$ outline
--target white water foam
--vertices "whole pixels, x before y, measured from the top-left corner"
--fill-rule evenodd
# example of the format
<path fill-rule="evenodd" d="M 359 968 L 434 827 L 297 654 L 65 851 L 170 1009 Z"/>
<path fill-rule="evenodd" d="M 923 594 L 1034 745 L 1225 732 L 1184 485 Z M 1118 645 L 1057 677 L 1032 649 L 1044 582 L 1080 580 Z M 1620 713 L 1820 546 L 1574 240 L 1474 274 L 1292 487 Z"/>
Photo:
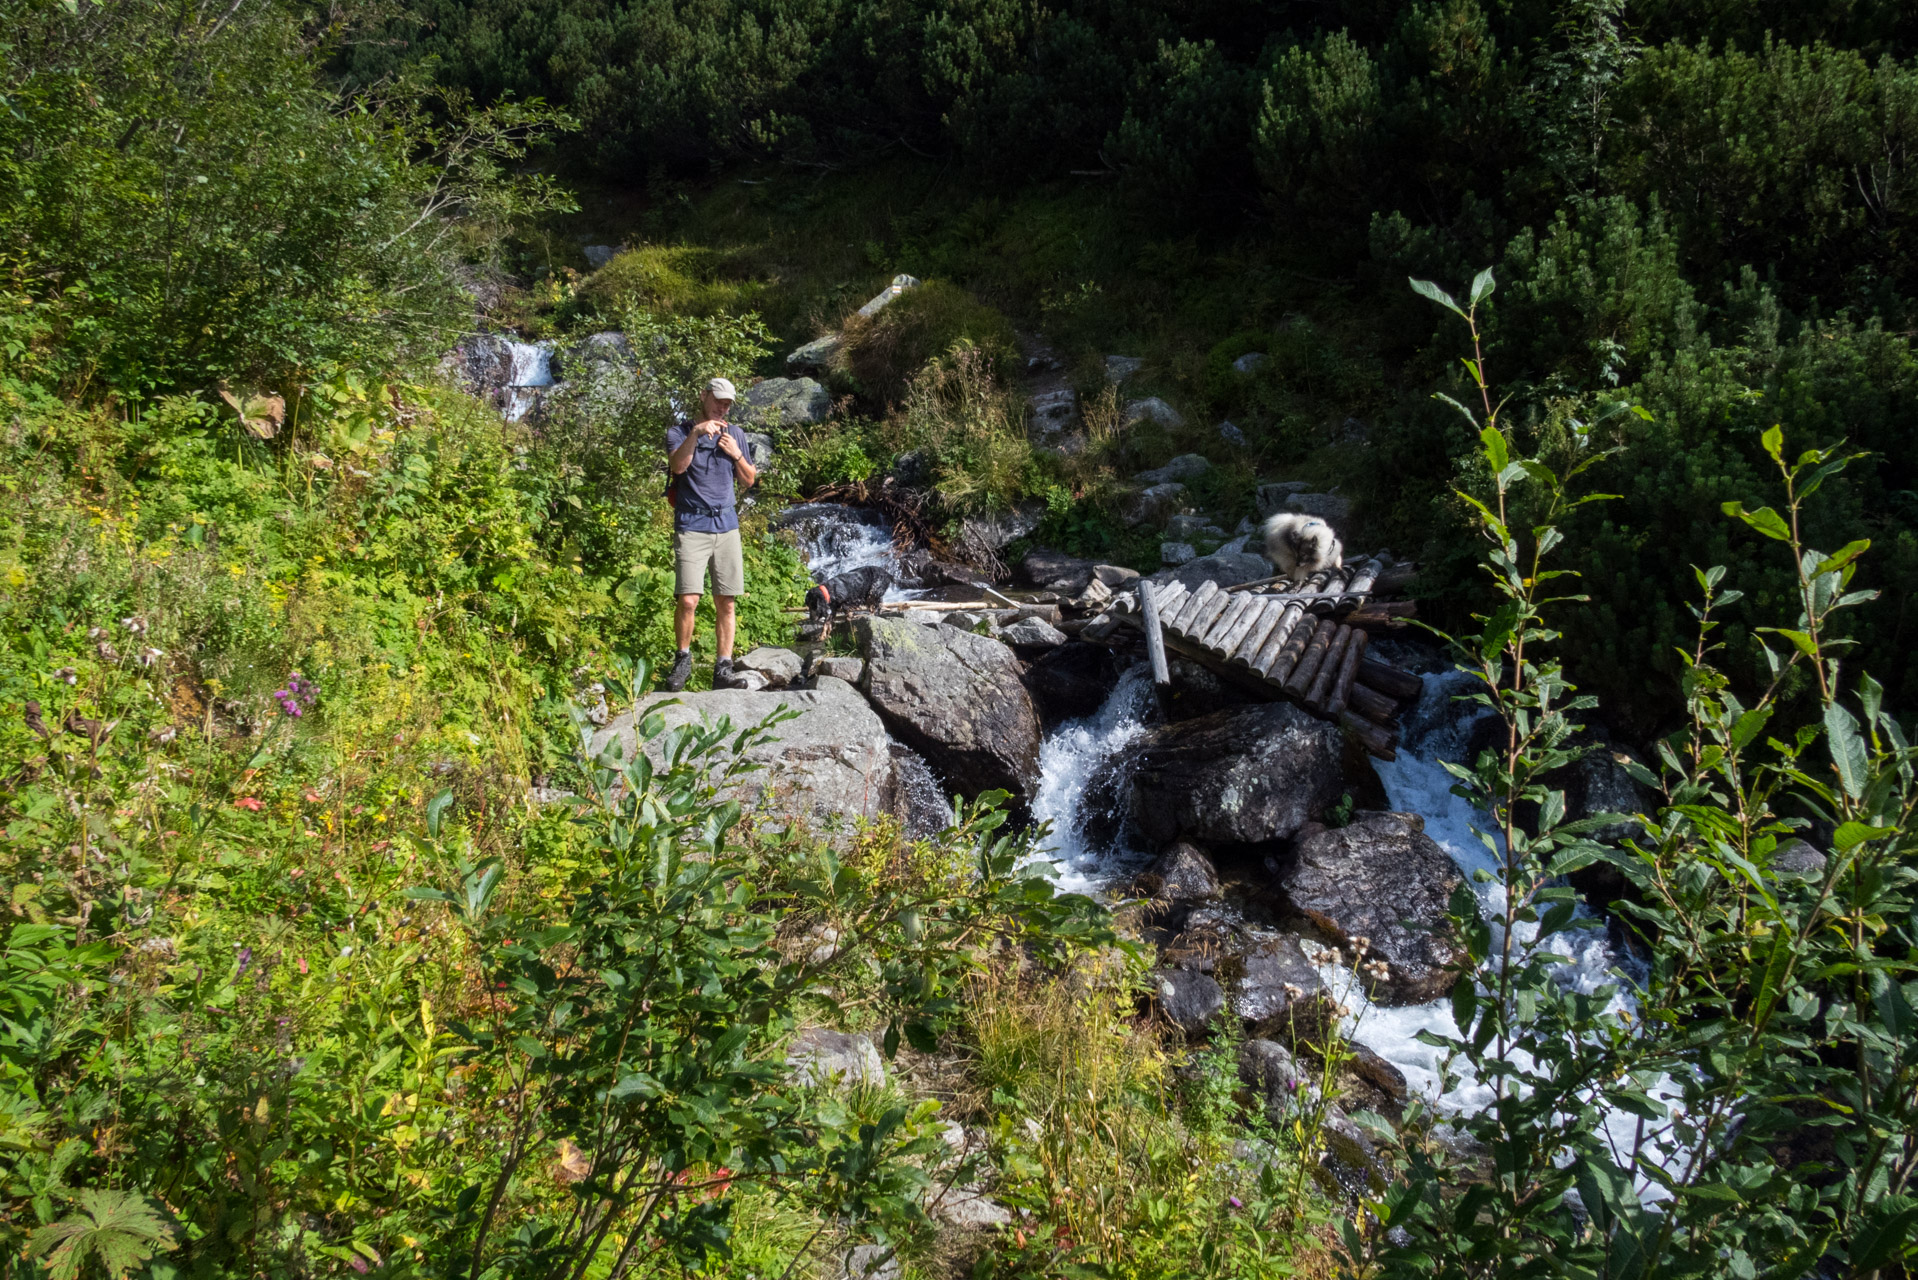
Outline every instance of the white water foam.
<path fill-rule="evenodd" d="M 875 512 L 836 503 L 806 503 L 789 508 L 781 517 L 781 526 L 794 530 L 803 557 L 816 582 L 860 568 L 877 567 L 897 576 L 900 568 L 890 523 Z M 883 598 L 888 603 L 920 596 L 920 590 L 893 585 Z"/>
<path fill-rule="evenodd" d="M 1394 810 L 1421 814 L 1427 835 L 1446 851 L 1472 884 L 1497 947 L 1505 905 L 1505 887 L 1495 879 L 1479 882 L 1474 874 L 1482 870 L 1496 876 L 1502 869 L 1503 844 L 1484 812 L 1451 791 L 1457 780 L 1442 766 L 1444 761 L 1462 762 L 1475 727 L 1492 712 L 1460 698 L 1477 686 L 1476 677 L 1457 671 L 1426 678 L 1422 700 L 1405 718 L 1398 760 L 1373 762 Z M 1453 1039 L 1460 1034 L 1446 999 L 1419 1006 L 1385 1007 L 1370 1003 L 1347 968 L 1328 965 L 1323 974 L 1350 1010 L 1345 1029 L 1403 1072 L 1410 1087 L 1441 1111 L 1459 1115 L 1477 1111 L 1495 1102 L 1494 1089 L 1454 1064 L 1460 1078 L 1449 1091 L 1443 1086 L 1443 1052 L 1417 1038 L 1422 1031 Z M 1637 960 L 1616 951 L 1601 928 L 1561 931 L 1545 941 L 1544 949 L 1567 958 L 1554 975 L 1562 986 L 1586 995 L 1611 986 L 1613 1011 L 1635 1011 L 1634 984 L 1645 976 Z M 1639 1152 L 1668 1165 L 1669 1121 L 1647 1122 L 1622 1111 L 1608 1110 L 1602 1126 L 1615 1158 L 1626 1167 Z M 1647 1204 L 1669 1198 L 1663 1187 L 1641 1176 L 1637 1190 Z M 1536 925 L 1520 925 L 1513 938 L 1521 949 L 1535 943 Z M 1667 1079 L 1651 1091 L 1671 1101 L 1676 1093 Z"/>
<path fill-rule="evenodd" d="M 537 406 L 542 391 L 555 385 L 550 363 L 554 344 L 547 341 L 528 343 L 507 338 L 505 342 L 509 358 L 509 368 L 505 383 L 506 401 L 504 413 L 507 421 L 520 421 Z"/>
<path fill-rule="evenodd" d="M 1141 862 L 1146 854 L 1125 842 L 1123 826 L 1119 846 L 1093 843 L 1087 835 L 1094 815 L 1087 813 L 1087 785 L 1099 770 L 1121 755 L 1145 729 L 1145 713 L 1154 694 L 1149 667 L 1137 663 L 1123 672 L 1104 704 L 1090 716 L 1066 722 L 1043 740 L 1040 753 L 1040 783 L 1032 805 L 1035 818 L 1051 823 L 1051 833 L 1041 853 L 1057 865 L 1059 887 L 1071 892 L 1094 894 L 1126 867 Z"/>

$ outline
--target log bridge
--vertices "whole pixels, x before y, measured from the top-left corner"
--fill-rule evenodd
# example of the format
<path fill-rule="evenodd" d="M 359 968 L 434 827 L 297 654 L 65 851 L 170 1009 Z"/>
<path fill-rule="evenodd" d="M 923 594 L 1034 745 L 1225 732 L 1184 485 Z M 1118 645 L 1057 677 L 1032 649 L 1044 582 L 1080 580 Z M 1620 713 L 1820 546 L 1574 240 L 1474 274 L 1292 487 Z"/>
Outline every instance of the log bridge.
<path fill-rule="evenodd" d="M 1418 676 L 1365 656 L 1370 630 L 1402 626 L 1416 607 L 1411 603 L 1378 601 L 1387 571 L 1380 560 L 1372 558 L 1298 579 L 1268 579 L 1225 587 L 1208 579 L 1193 590 L 1178 582 L 1158 586 L 1142 579 L 1137 594 L 1122 595 L 1081 633 L 1083 638 L 1112 644 L 1124 627 L 1146 632 L 1150 651 L 1155 629 L 1165 648 L 1190 658 L 1259 697 L 1293 701 L 1318 717 L 1340 722 L 1374 757 L 1395 760 L 1398 734 L 1394 724 L 1404 701 L 1417 699 L 1423 685 Z M 1404 575 L 1394 569 L 1389 577 L 1402 581 Z"/>

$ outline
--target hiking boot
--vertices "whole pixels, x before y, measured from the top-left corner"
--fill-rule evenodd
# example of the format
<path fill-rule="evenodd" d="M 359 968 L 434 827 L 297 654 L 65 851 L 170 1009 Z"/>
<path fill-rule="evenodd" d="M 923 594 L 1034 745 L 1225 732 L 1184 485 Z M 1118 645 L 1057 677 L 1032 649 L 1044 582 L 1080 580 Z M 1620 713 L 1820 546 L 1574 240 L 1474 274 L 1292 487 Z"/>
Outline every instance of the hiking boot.
<path fill-rule="evenodd" d="M 680 651 L 666 681 L 665 687 L 668 692 L 678 693 L 684 689 L 692 669 L 692 661 L 690 651 Z"/>
<path fill-rule="evenodd" d="M 713 688 L 718 689 L 734 687 L 735 683 L 732 658 L 728 656 L 722 656 L 716 659 L 713 678 Z"/>

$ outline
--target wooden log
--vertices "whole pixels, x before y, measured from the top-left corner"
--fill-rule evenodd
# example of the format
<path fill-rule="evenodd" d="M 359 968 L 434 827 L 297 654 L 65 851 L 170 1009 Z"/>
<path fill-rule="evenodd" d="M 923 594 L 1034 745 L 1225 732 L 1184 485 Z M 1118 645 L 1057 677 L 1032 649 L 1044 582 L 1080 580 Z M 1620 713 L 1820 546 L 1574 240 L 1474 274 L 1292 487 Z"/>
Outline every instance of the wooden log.
<path fill-rule="evenodd" d="M 1231 586 L 1227 590 L 1233 592 L 1243 592 L 1283 583 L 1287 580 L 1286 574 L 1264 578 L 1256 579 Z"/>
<path fill-rule="evenodd" d="M 1237 598 L 1220 591 L 1215 591 L 1200 606 L 1181 629 L 1187 638 L 1197 643 L 1222 614 Z"/>
<path fill-rule="evenodd" d="M 1262 673 L 1268 681 L 1281 685 L 1295 669 L 1300 659 L 1316 632 L 1327 625 L 1315 616 L 1301 610 L 1301 616 L 1282 647 L 1271 663 Z"/>
<path fill-rule="evenodd" d="M 1403 589 L 1417 576 L 1418 568 L 1415 564 L 1408 562 L 1401 562 L 1382 569 L 1373 588 L 1375 594 L 1389 594 Z"/>
<path fill-rule="evenodd" d="M 1203 636 L 1197 638 L 1204 647 L 1222 652 L 1228 652 L 1223 645 L 1223 640 L 1244 613 L 1255 605 L 1255 597 L 1244 595 L 1232 595 L 1228 593 L 1226 606 Z"/>
<path fill-rule="evenodd" d="M 1279 602 L 1280 615 L 1261 642 L 1257 652 L 1248 654 L 1247 661 L 1252 670 L 1262 676 L 1277 658 L 1288 638 L 1304 615 L 1303 608 L 1295 603 L 1291 604 Z"/>
<path fill-rule="evenodd" d="M 1154 585 L 1154 594 L 1158 604 L 1162 627 L 1182 607 L 1189 595 L 1187 587 L 1182 583 L 1175 581 L 1167 584 Z M 1127 599 L 1135 599 L 1129 593 Z"/>
<path fill-rule="evenodd" d="M 1326 706 L 1326 714 L 1336 719 L 1346 711 L 1355 682 L 1358 667 L 1369 641 L 1369 635 L 1365 632 L 1348 628 L 1346 649 L 1342 653 L 1338 671 L 1331 684 L 1330 698 Z"/>
<path fill-rule="evenodd" d="M 1256 595 L 1236 595 L 1230 598 L 1238 603 L 1228 610 L 1213 629 L 1207 644 L 1229 658 L 1235 639 L 1245 639 L 1245 631 L 1264 607 Z"/>
<path fill-rule="evenodd" d="M 1397 734 L 1391 730 L 1354 716 L 1348 711 L 1341 716 L 1339 723 L 1343 729 L 1353 735 L 1372 756 L 1388 761 L 1396 761 Z"/>
<path fill-rule="evenodd" d="M 1343 663 L 1344 654 L 1351 641 L 1352 629 L 1335 625 L 1333 637 L 1327 647 L 1317 670 L 1304 694 L 1304 704 L 1316 714 L 1323 714 L 1330 703 L 1333 687 Z"/>
<path fill-rule="evenodd" d="M 1400 713 L 1401 705 L 1396 699 L 1355 681 L 1349 691 L 1349 706 L 1352 711 L 1378 724 L 1389 726 Z M 1356 677 L 1358 664 L 1354 663 L 1354 673 Z"/>
<path fill-rule="evenodd" d="M 1359 682 L 1401 701 L 1416 700 L 1423 691 L 1423 681 L 1419 676 L 1369 658 L 1361 661 L 1357 677 Z"/>
<path fill-rule="evenodd" d="M 1342 627 L 1326 619 L 1316 627 L 1297 664 L 1285 679 L 1282 690 L 1293 699 L 1302 699 L 1316 676 L 1328 649 Z"/>
<path fill-rule="evenodd" d="M 1181 606 L 1177 615 L 1164 620 L 1164 625 L 1170 630 L 1181 633 L 1189 631 L 1189 623 L 1198 610 L 1218 592 L 1217 584 L 1208 580 L 1191 593 L 1190 598 Z"/>
<path fill-rule="evenodd" d="M 1362 595 L 1370 592 L 1382 567 L 1381 562 L 1375 559 L 1369 559 L 1358 566 L 1344 588 L 1345 593 L 1349 595 Z"/>
<path fill-rule="evenodd" d="M 1252 602 L 1221 641 L 1219 647 L 1228 659 L 1232 658 L 1248 645 L 1252 634 L 1262 622 L 1269 625 L 1269 616 L 1275 607 L 1260 597 L 1247 597 Z"/>
<path fill-rule="evenodd" d="M 1152 582 L 1141 577 L 1137 589 L 1144 632 L 1155 684 L 1163 688 L 1171 684 L 1158 607 Z"/>
<path fill-rule="evenodd" d="M 1406 620 L 1416 615 L 1418 606 L 1415 601 L 1384 602 L 1372 597 L 1345 616 L 1344 620 L 1350 625 L 1363 627 L 1369 630 L 1401 630 L 1406 624 Z"/>

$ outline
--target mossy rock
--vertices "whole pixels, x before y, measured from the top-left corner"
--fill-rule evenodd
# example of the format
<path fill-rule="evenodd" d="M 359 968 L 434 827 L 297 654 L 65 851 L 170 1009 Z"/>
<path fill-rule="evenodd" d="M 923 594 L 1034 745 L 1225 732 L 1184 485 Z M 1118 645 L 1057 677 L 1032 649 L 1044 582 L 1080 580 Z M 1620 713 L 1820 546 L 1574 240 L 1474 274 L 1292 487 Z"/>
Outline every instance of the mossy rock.
<path fill-rule="evenodd" d="M 996 374 L 1003 378 L 1016 362 L 1017 344 L 1012 325 L 1000 312 L 954 284 L 934 280 L 908 290 L 872 317 L 853 316 L 841 331 L 845 341 L 839 357 L 863 393 L 887 407 L 901 401 L 912 378 L 931 360 L 947 355 L 964 342 L 985 353 Z"/>

